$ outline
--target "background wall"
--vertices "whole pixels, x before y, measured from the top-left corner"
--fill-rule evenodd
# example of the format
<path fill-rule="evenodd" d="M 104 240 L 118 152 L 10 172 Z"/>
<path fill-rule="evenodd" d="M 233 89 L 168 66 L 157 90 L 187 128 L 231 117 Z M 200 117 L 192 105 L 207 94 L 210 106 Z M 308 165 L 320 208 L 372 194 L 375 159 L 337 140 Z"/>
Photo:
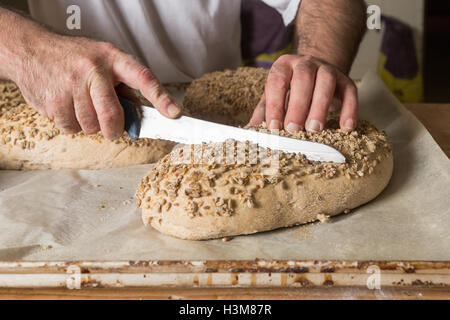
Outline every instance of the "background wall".
<path fill-rule="evenodd" d="M 3 5 L 9 6 L 20 10 L 28 12 L 28 9 L 27 0 L 0 0 L 0 4 Z"/>
<path fill-rule="evenodd" d="M 414 29 L 415 39 L 419 62 L 422 66 L 423 56 L 424 20 L 424 0 L 366 0 L 367 5 L 376 5 L 380 6 L 382 14 L 392 16 L 408 24 Z M 360 49 L 351 72 L 351 77 L 357 79 L 361 78 L 368 69 L 376 70 L 379 55 L 379 51 L 382 39 L 383 30 L 379 31 L 373 30 L 368 30 L 361 44 Z"/>
<path fill-rule="evenodd" d="M 426 12 L 425 31 L 426 29 L 424 52 L 424 67 L 425 97 L 426 101 L 433 102 L 450 102 L 450 60 L 449 56 L 450 50 L 450 0 L 428 0 L 426 3 Z"/>

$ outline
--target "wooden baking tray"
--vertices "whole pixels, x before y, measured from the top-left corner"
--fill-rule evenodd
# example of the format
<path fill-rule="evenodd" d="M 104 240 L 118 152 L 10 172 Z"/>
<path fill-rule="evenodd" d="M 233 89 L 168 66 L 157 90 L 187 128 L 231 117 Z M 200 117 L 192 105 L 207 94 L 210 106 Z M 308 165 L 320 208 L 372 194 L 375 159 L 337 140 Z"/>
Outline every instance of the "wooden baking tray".
<path fill-rule="evenodd" d="M 155 288 L 159 287 L 182 288 L 258 288 L 295 287 L 300 288 L 323 287 L 362 287 L 370 289 L 420 287 L 450 289 L 450 261 L 432 262 L 394 261 L 389 262 L 377 261 L 275 261 L 255 260 L 253 261 L 90 261 L 68 262 L 0 262 L 0 288 L 65 288 L 72 289 L 95 288 Z"/>
<path fill-rule="evenodd" d="M 219 291 L 223 297 L 240 297 L 251 298 L 250 293 L 256 293 L 253 297 L 275 298 L 288 291 L 297 293 L 289 297 L 306 297 L 298 292 L 311 292 L 317 288 L 321 299 L 326 296 L 324 289 L 329 293 L 333 289 L 351 290 L 350 298 L 369 297 L 379 297 L 365 293 L 358 295 L 355 290 L 359 288 L 366 289 L 377 284 L 371 282 L 372 276 L 379 270 L 379 286 L 384 293 L 395 290 L 404 294 L 393 296 L 403 298 L 412 296 L 412 291 L 419 295 L 432 289 L 433 297 L 450 299 L 450 261 L 302 261 L 298 260 L 276 261 L 255 260 L 253 261 L 70 261 L 58 262 L 42 261 L 26 262 L 22 261 L 0 262 L 0 298 L 41 298 L 45 297 L 66 298 L 71 294 L 78 293 L 78 297 L 96 296 L 95 292 L 108 292 L 102 298 L 108 297 L 117 298 L 116 292 L 129 292 L 135 288 L 136 294 L 123 293 L 133 298 L 145 296 L 150 298 L 173 297 L 174 292 L 182 292 L 185 297 L 212 298 L 207 294 L 192 295 L 192 289 L 203 293 L 207 289 Z M 439 110 L 433 105 L 421 105 L 414 109 L 407 106 L 419 119 L 429 121 L 424 123 L 433 135 L 434 129 L 439 135 L 433 137 L 439 142 L 439 136 L 444 136 L 445 126 L 436 126 L 439 121 L 448 118 L 448 105 L 439 106 Z M 340 290 L 333 298 L 345 297 L 344 291 Z M 161 294 L 147 293 L 152 289 L 160 289 Z M 423 119 L 414 111 L 420 109 Z M 246 289 L 244 296 L 236 291 Z M 261 290 L 272 293 L 261 295 Z M 182 291 L 183 288 L 189 288 L 190 292 Z M 448 151 L 443 144 L 439 143 L 444 150 Z M 88 292 L 85 296 L 79 292 Z M 166 295 L 169 289 L 171 296 Z"/>

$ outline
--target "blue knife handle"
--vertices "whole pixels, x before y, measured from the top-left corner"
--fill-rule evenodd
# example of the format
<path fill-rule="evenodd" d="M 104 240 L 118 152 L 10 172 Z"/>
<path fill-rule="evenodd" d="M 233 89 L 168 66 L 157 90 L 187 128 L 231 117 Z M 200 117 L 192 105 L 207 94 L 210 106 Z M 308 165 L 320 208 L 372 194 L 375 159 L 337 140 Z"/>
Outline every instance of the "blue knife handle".
<path fill-rule="evenodd" d="M 129 136 L 133 140 L 138 140 L 141 126 L 140 118 L 137 105 L 131 101 L 120 96 L 118 96 L 120 104 L 123 108 L 124 112 L 125 126 L 125 130 Z"/>

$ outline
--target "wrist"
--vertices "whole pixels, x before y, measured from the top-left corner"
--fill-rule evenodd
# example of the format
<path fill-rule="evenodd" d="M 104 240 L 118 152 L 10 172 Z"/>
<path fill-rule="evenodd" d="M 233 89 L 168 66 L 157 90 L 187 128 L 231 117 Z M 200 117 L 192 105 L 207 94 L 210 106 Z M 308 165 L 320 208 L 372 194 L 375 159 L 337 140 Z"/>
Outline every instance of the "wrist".
<path fill-rule="evenodd" d="M 298 54 L 303 55 L 311 56 L 325 63 L 332 65 L 337 68 L 347 76 L 350 70 L 352 64 L 351 60 L 338 54 L 328 55 L 324 54 L 317 50 L 311 48 L 307 48 L 303 49 L 299 48 L 297 51 Z"/>
<path fill-rule="evenodd" d="M 8 79 L 16 82 L 26 74 L 29 67 L 32 62 L 41 50 L 42 44 L 52 37 L 55 36 L 43 27 L 35 22 L 24 17 L 19 14 L 0 8 L 0 27 L 2 30 L 0 33 L 0 62 L 0 77 Z"/>

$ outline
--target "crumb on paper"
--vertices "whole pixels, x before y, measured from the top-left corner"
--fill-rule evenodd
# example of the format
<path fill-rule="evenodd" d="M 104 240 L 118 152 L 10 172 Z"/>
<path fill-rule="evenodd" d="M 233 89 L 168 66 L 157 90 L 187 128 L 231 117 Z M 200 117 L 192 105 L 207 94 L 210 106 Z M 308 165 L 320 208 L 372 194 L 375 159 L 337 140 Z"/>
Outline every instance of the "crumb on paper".
<path fill-rule="evenodd" d="M 134 201 L 131 201 L 135 198 L 131 197 L 129 198 L 131 199 L 119 200 L 109 200 L 111 201 L 105 200 L 101 201 L 99 206 L 97 207 L 98 211 L 111 210 L 117 210 L 121 205 L 125 206 L 129 205 Z"/>
<path fill-rule="evenodd" d="M 329 217 L 331 216 L 323 214 L 319 214 L 318 213 L 317 218 L 320 222 L 320 223 L 324 223 L 329 222 L 327 221 L 331 218 Z"/>
<path fill-rule="evenodd" d="M 103 200 L 97 208 L 99 209 L 97 210 L 101 210 L 99 211 L 106 209 L 107 207 L 108 202 L 107 200 Z"/>

